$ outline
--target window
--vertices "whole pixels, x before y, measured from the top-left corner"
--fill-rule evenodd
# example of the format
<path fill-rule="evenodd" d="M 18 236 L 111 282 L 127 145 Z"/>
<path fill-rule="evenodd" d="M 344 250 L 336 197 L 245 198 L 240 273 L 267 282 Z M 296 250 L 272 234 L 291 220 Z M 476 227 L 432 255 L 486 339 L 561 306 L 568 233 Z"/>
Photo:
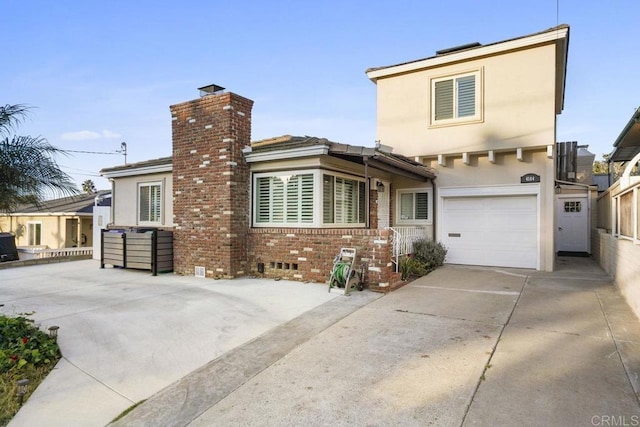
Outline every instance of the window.
<path fill-rule="evenodd" d="M 564 202 L 564 212 L 581 212 L 581 202 L 579 201 L 571 201 L 567 202 Z"/>
<path fill-rule="evenodd" d="M 138 191 L 139 207 L 138 214 L 139 224 L 145 224 L 154 225 L 161 224 L 161 209 L 162 187 L 160 183 L 147 183 L 143 184 L 139 184 Z"/>
<path fill-rule="evenodd" d="M 430 224 L 431 222 L 430 210 L 431 189 L 420 189 L 418 190 L 402 190 L 398 191 L 397 202 L 398 217 L 396 222 L 400 224 Z"/>
<path fill-rule="evenodd" d="M 269 176 L 258 177 L 256 181 L 256 223 L 273 224 L 309 224 L 313 222 L 313 207 L 314 201 L 313 174 L 308 173 L 299 175 Z"/>
<path fill-rule="evenodd" d="M 323 174 L 323 224 L 356 224 L 365 222 L 365 183 L 361 181 L 333 176 L 328 174 Z"/>
<path fill-rule="evenodd" d="M 316 170 L 283 173 L 261 173 L 254 175 L 254 226 L 324 227 L 350 225 L 365 226 L 365 184 L 363 180 L 340 174 L 332 174 Z"/>
<path fill-rule="evenodd" d="M 42 227 L 42 223 L 38 222 L 27 222 L 27 244 L 30 246 L 37 246 L 41 245 Z"/>
<path fill-rule="evenodd" d="M 436 125 L 481 120 L 480 89 L 481 84 L 480 79 L 480 70 L 475 72 L 454 76 L 432 79 L 432 113 L 431 121 L 432 125 Z"/>

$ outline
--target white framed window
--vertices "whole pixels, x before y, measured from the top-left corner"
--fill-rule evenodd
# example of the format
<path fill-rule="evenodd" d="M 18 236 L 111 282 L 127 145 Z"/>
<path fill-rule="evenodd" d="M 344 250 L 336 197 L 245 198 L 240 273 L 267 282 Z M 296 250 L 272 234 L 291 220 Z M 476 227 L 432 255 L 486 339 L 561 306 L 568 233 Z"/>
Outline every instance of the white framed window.
<path fill-rule="evenodd" d="M 38 246 L 42 245 L 42 222 L 31 222 L 27 222 L 27 242 L 28 246 Z"/>
<path fill-rule="evenodd" d="M 435 78 L 431 80 L 431 125 L 435 126 L 482 120 L 482 94 L 481 90 L 482 84 L 482 78 L 481 70 L 477 70 L 472 72 L 451 76 Z"/>
<path fill-rule="evenodd" d="M 287 174 L 258 176 L 255 180 L 255 223 L 269 225 L 285 225 L 300 226 L 313 223 L 314 199 L 313 173 L 300 173 L 298 174 Z"/>
<path fill-rule="evenodd" d="M 323 173 L 323 225 L 365 224 L 365 185 L 364 181 L 337 176 L 326 173 Z"/>
<path fill-rule="evenodd" d="M 273 226 L 284 227 L 363 227 L 365 223 L 365 184 L 362 178 L 320 170 L 302 170 L 296 171 L 265 173 L 255 173 L 253 179 L 253 225 L 257 227 L 269 227 Z"/>
<path fill-rule="evenodd" d="M 138 225 L 162 225 L 162 182 L 150 182 L 148 183 L 142 183 L 138 184 Z"/>
<path fill-rule="evenodd" d="M 428 225 L 432 223 L 432 190 L 430 189 L 404 189 L 398 190 L 396 200 L 397 224 L 414 225 Z"/>

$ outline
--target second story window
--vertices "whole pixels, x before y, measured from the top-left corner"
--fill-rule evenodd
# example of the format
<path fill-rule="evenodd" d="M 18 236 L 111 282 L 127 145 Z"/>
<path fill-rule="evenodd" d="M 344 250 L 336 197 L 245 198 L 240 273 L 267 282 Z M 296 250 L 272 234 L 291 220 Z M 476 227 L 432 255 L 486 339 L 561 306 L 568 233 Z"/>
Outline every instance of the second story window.
<path fill-rule="evenodd" d="M 480 70 L 475 72 L 467 73 L 458 75 L 432 79 L 431 84 L 431 125 L 441 125 L 469 121 L 476 121 L 481 119 L 481 91 Z"/>

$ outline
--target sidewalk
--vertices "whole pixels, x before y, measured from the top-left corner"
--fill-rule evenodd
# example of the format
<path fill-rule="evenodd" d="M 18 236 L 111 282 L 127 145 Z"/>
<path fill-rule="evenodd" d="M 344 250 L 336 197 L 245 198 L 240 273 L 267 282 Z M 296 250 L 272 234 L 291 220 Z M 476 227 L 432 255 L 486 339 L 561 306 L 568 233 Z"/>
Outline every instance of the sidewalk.
<path fill-rule="evenodd" d="M 118 422 L 116 426 L 337 425 L 442 425 L 446 426 L 545 425 L 571 426 L 586 425 L 633 425 L 640 422 L 638 375 L 640 371 L 640 323 L 603 273 L 590 259 L 560 258 L 558 272 L 544 273 L 522 270 L 447 266 L 394 292 L 369 303 L 326 329 L 320 324 L 314 332 L 312 325 L 334 310 L 337 301 L 331 301 L 253 341 L 254 348 L 242 346 L 179 381 L 143 403 Z M 362 305 L 366 292 L 345 298 Z M 312 335 L 307 342 L 297 340 L 295 332 Z M 259 348 L 268 342 L 269 357 L 262 357 Z M 233 371 L 234 383 L 229 385 L 228 371 Z"/>

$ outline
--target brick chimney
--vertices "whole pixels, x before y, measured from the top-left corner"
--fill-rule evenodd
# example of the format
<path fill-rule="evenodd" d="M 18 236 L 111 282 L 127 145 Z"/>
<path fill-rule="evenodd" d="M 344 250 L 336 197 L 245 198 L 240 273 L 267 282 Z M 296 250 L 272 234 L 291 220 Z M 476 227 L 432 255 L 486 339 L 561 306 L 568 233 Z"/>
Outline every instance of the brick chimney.
<path fill-rule="evenodd" d="M 173 153 L 174 271 L 179 274 L 194 275 L 197 267 L 203 267 L 207 277 L 218 277 L 231 278 L 246 275 L 250 196 L 249 170 L 241 150 L 251 143 L 251 113 L 253 101 L 230 92 L 209 94 L 194 100 L 171 106 Z"/>

